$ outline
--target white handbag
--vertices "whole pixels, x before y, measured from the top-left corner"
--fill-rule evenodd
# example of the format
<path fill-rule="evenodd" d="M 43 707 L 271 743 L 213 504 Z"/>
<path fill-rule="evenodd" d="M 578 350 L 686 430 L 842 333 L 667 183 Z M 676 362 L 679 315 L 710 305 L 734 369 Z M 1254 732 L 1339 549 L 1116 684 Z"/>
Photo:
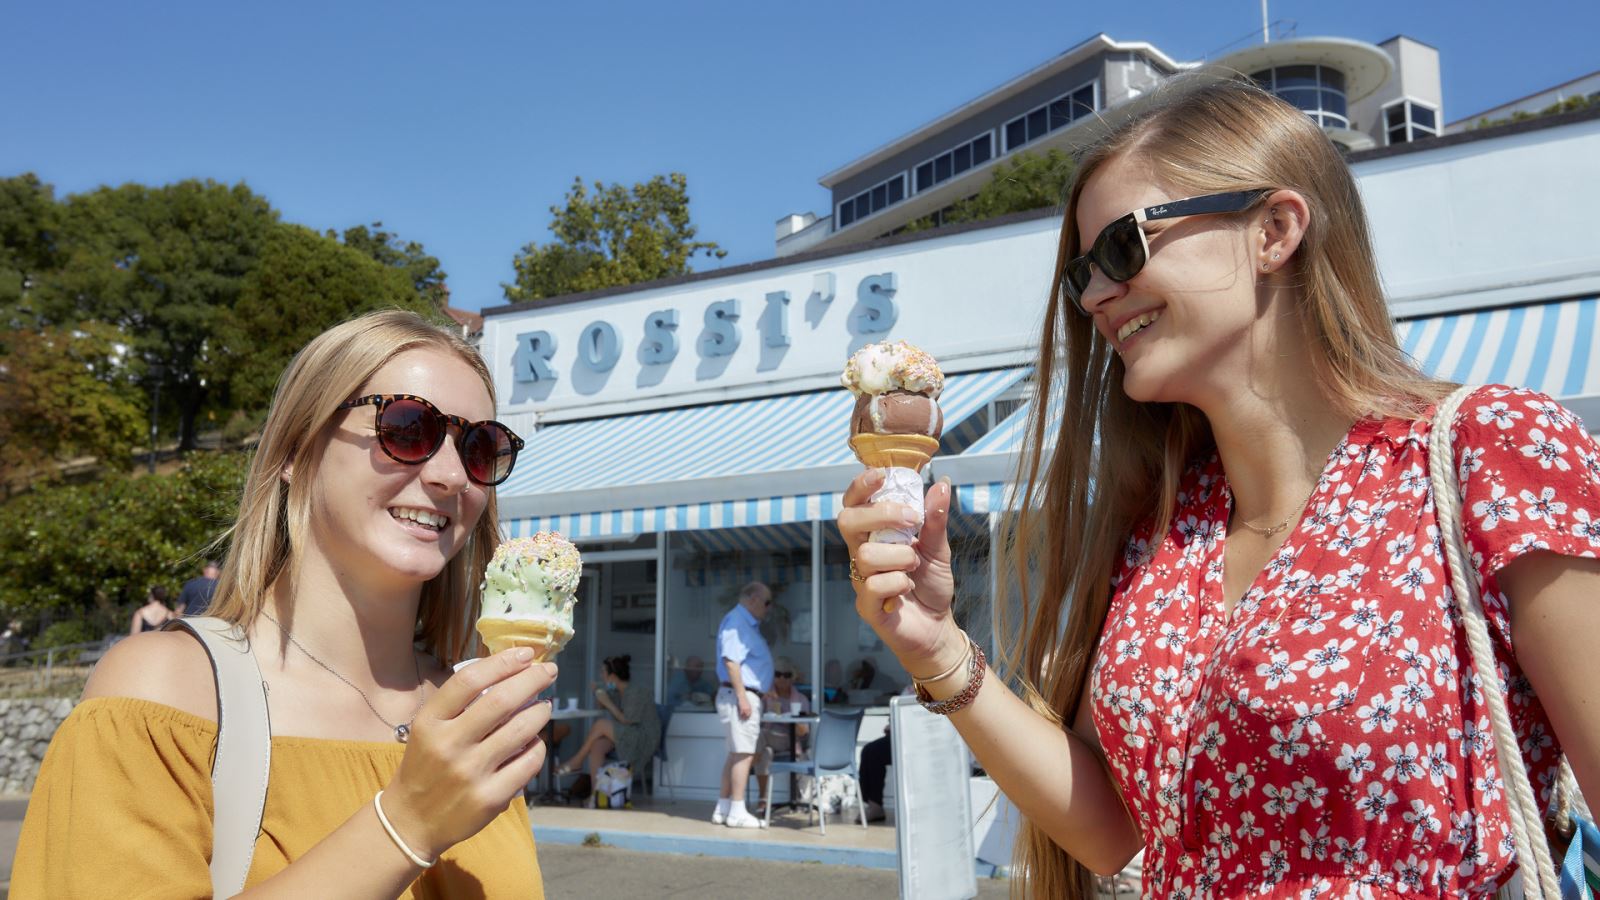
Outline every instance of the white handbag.
<path fill-rule="evenodd" d="M 1450 572 L 1451 585 L 1470 650 L 1474 670 L 1489 709 L 1497 757 L 1510 808 L 1512 832 L 1519 863 L 1521 893 L 1532 900 L 1555 900 L 1564 896 L 1574 898 L 1591 896 L 1585 883 L 1584 832 L 1595 833 L 1592 823 L 1573 821 L 1572 803 L 1582 804 L 1569 765 L 1561 762 L 1552 817 L 1559 831 L 1576 826 L 1562 874 L 1557 871 L 1530 776 L 1510 721 L 1505 694 L 1499 676 L 1476 578 L 1469 568 L 1462 522 L 1462 497 L 1453 451 L 1451 430 L 1458 409 L 1476 387 L 1464 385 L 1440 403 L 1433 419 L 1429 445 L 1430 472 L 1437 518 Z"/>
<path fill-rule="evenodd" d="M 270 769 L 271 733 L 265 686 L 246 637 L 226 621 L 213 617 L 192 617 L 172 620 L 164 630 L 184 629 L 198 638 L 211 659 L 218 700 L 217 746 L 212 767 L 214 826 L 210 867 L 214 897 L 233 897 L 244 889 L 261 825 Z"/>

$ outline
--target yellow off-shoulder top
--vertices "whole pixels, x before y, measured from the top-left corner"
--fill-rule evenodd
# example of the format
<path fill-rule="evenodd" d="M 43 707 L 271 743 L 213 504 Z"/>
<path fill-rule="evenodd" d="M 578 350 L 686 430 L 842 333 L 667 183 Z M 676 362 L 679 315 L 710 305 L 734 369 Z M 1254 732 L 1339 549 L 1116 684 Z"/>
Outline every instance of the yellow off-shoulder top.
<path fill-rule="evenodd" d="M 130 698 L 94 698 L 79 704 L 60 725 L 47 751 L 28 806 L 13 867 L 10 896 L 18 898 L 207 898 L 211 896 L 212 794 L 210 770 L 216 737 L 216 723 L 160 703 Z M 260 883 L 289 865 L 348 819 L 393 777 L 405 749 L 398 744 L 273 736 L 269 790 L 247 886 Z M 542 882 L 527 812 L 519 797 L 478 834 L 448 850 L 400 896 L 404 898 L 543 898 Z"/>

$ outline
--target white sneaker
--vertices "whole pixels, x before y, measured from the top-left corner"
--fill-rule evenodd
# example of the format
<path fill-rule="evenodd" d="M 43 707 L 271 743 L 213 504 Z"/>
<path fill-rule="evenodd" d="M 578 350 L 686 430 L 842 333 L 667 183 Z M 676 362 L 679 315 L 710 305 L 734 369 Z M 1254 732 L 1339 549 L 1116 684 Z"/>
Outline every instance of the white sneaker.
<path fill-rule="evenodd" d="M 711 817 L 711 823 L 714 825 L 720 825 L 724 824 L 726 817 L 725 813 L 720 809 L 715 809 Z"/>
<path fill-rule="evenodd" d="M 726 818 L 724 824 L 729 827 L 736 828 L 763 828 L 767 825 L 763 820 L 754 816 L 747 811 L 736 811 L 729 814 Z"/>

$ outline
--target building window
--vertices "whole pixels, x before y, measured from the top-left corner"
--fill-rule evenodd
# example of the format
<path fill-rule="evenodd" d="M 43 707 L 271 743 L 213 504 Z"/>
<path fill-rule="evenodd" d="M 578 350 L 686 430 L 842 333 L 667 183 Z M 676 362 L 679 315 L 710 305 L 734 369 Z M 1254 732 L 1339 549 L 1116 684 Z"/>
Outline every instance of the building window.
<path fill-rule="evenodd" d="M 1327 66 L 1315 65 L 1287 65 L 1259 71 L 1252 74 L 1251 78 L 1264 88 L 1303 111 L 1322 128 L 1349 128 L 1345 77 L 1342 71 Z"/>
<path fill-rule="evenodd" d="M 976 138 L 919 165 L 914 168 L 915 192 L 919 193 L 988 161 L 993 157 L 993 143 L 992 134 L 986 133 Z"/>
<path fill-rule="evenodd" d="M 1383 108 L 1383 123 L 1387 144 L 1395 145 L 1438 135 L 1437 112 L 1433 107 L 1408 99 L 1402 99 Z"/>
<path fill-rule="evenodd" d="M 1004 127 L 1006 149 L 1007 153 L 1095 112 L 1098 108 L 1096 82 L 1090 82 L 1052 101 L 1006 123 Z"/>
<path fill-rule="evenodd" d="M 905 174 L 899 174 L 846 200 L 839 204 L 837 215 L 837 228 L 843 228 L 901 201 L 905 198 Z"/>

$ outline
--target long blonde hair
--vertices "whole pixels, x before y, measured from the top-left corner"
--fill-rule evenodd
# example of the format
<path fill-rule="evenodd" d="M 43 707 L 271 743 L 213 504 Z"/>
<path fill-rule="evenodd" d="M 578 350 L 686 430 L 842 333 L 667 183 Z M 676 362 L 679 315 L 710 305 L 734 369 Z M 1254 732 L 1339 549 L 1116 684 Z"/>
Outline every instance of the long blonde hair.
<path fill-rule="evenodd" d="M 494 400 L 493 380 L 480 354 L 458 336 L 409 311 L 385 310 L 360 316 L 329 329 L 308 343 L 295 357 L 280 378 L 262 434 L 246 478 L 235 524 L 217 542 L 230 545 L 208 613 L 248 628 L 263 611 L 270 587 L 281 577 L 293 578 L 293 561 L 306 545 L 317 473 L 331 422 L 339 415 L 335 408 L 355 395 L 393 356 L 411 349 L 433 349 L 452 354 L 473 368 Z M 495 493 L 490 489 L 485 510 L 460 551 L 421 590 L 417 635 L 423 649 L 448 666 L 472 655 L 476 640 L 471 627 L 479 613 L 479 577 L 499 542 Z M 287 465 L 294 474 L 287 484 L 280 476 Z"/>
<path fill-rule="evenodd" d="M 1106 340 L 1064 295 L 1059 276 L 1064 263 L 1082 252 L 1075 215 L 1084 186 L 1111 159 L 1131 153 L 1150 163 L 1158 181 L 1185 196 L 1258 189 L 1292 189 L 1305 196 L 1311 220 L 1285 274 L 1295 289 L 1297 310 L 1312 350 L 1309 367 L 1335 408 L 1347 416 L 1417 416 L 1449 388 L 1424 376 L 1398 346 L 1381 287 L 1363 208 L 1352 174 L 1325 134 L 1302 112 L 1249 83 L 1231 81 L 1172 85 L 1149 108 L 1110 132 L 1081 155 L 1062 221 L 1052 292 L 1043 327 L 1027 436 L 1017 472 L 1019 512 L 1009 518 L 997 571 L 1017 573 L 1017 592 L 997 599 L 998 645 L 1007 675 L 1016 680 L 1033 709 L 1068 728 L 1074 719 L 1107 611 L 1113 570 L 1136 526 L 1153 521 L 1152 544 L 1159 542 L 1171 523 L 1180 476 L 1191 459 L 1214 444 L 1209 424 L 1197 409 L 1183 404 L 1138 403 L 1122 391 L 1123 365 Z M 1089 897 L 1091 875 L 1032 823 L 1024 822 L 1015 851 L 1014 896 Z"/>

